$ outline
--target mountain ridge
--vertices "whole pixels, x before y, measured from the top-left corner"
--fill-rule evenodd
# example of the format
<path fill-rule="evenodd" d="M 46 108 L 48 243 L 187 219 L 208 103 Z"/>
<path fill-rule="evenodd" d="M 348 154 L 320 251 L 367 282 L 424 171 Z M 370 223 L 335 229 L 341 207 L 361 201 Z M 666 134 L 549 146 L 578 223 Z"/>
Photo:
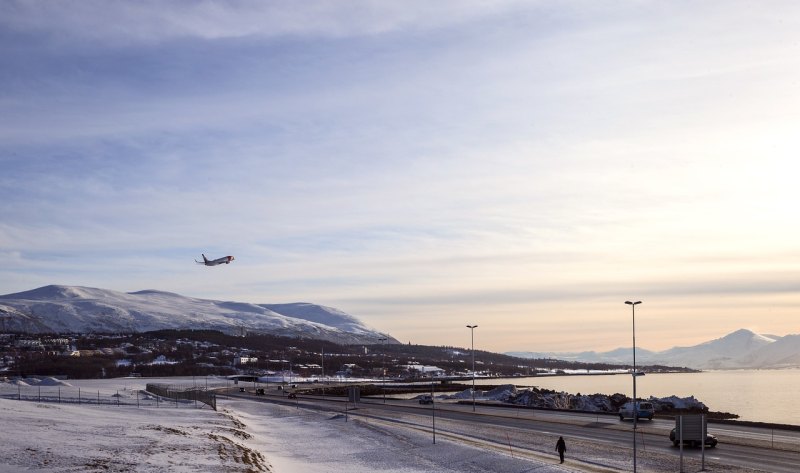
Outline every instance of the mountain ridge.
<path fill-rule="evenodd" d="M 761 335 L 747 329 L 739 329 L 724 336 L 695 345 L 686 347 L 679 346 L 657 352 L 644 349 L 640 347 L 636 347 L 637 364 L 680 366 L 696 369 L 774 369 L 800 367 L 800 335 L 787 335 L 782 337 L 773 335 Z M 586 362 L 601 362 L 623 364 L 632 364 L 632 349 L 623 347 L 605 352 L 586 351 L 582 352 L 506 352 L 507 355 L 529 358 L 555 358 Z"/>
<path fill-rule="evenodd" d="M 139 332 L 163 329 L 214 329 L 236 334 L 243 329 L 277 335 L 328 340 L 338 343 L 373 343 L 386 335 L 366 326 L 355 317 L 335 308 L 304 302 L 281 304 L 262 304 L 194 298 L 170 292 L 148 289 L 132 292 L 124 292 L 81 286 L 50 285 L 22 292 L 0 295 L 0 313 L 6 330 L 37 333 L 56 332 L 96 333 Z M 395 339 L 388 337 L 391 343 L 399 343 Z"/>

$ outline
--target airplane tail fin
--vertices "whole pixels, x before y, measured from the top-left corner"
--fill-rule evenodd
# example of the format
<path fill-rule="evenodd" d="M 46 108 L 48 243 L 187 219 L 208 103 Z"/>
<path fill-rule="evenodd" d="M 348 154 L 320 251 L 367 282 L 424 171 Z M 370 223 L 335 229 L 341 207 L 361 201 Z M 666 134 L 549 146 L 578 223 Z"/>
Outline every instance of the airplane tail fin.
<path fill-rule="evenodd" d="M 202 254 L 203 259 L 206 264 L 208 261 L 208 259 L 204 256 L 206 255 Z"/>

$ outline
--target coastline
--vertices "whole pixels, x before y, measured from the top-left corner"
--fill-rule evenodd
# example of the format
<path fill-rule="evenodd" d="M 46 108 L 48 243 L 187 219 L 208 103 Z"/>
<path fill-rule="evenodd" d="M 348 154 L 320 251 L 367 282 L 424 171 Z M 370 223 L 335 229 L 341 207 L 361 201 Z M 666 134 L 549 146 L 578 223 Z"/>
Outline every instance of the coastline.
<path fill-rule="evenodd" d="M 697 373 L 650 373 L 637 379 L 637 389 L 640 399 L 646 399 L 652 396 L 661 398 L 674 395 L 682 398 L 694 397 L 708 406 L 710 411 L 733 413 L 739 416 L 737 421 L 763 422 L 767 424 L 800 425 L 800 413 L 795 409 L 796 399 L 800 399 L 800 368 L 773 370 L 710 370 Z M 532 386 L 570 393 L 623 393 L 630 396 L 632 392 L 630 376 L 578 376 L 514 378 L 492 380 L 491 384 L 512 383 L 519 387 Z M 476 388 L 483 390 L 478 379 Z"/>
<path fill-rule="evenodd" d="M 630 399 L 623 393 L 606 394 L 596 393 L 588 395 L 571 393 L 533 387 L 521 388 L 513 384 L 501 385 L 480 385 L 481 390 L 476 389 L 474 397 L 483 403 L 497 406 L 535 409 L 558 410 L 617 416 L 620 408 Z M 473 398 L 471 385 L 458 383 L 422 385 L 412 384 L 386 386 L 373 384 L 359 388 L 361 396 L 369 396 L 407 394 L 427 395 L 432 394 L 439 400 L 454 400 L 460 403 Z M 734 419 L 739 417 L 734 413 L 712 411 L 702 402 L 693 397 L 681 398 L 673 395 L 666 398 L 639 398 L 653 403 L 658 417 L 666 417 L 678 415 L 703 414 L 710 419 Z M 299 385 L 298 392 L 320 396 L 322 390 L 318 387 L 308 388 Z M 329 394 L 347 396 L 347 387 L 327 388 Z"/>

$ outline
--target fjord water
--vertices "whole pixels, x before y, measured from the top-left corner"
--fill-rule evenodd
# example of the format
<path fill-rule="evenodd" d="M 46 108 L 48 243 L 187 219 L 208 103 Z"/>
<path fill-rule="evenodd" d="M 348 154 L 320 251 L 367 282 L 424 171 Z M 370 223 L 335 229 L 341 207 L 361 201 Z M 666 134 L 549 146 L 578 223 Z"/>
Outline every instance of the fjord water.
<path fill-rule="evenodd" d="M 741 420 L 800 425 L 800 369 L 779 370 L 739 370 L 709 371 L 698 373 L 677 373 L 649 374 L 637 378 L 637 394 L 639 398 L 672 396 L 685 397 L 693 396 L 714 411 L 738 414 Z M 629 374 L 611 375 L 589 375 L 549 376 L 480 380 L 480 384 L 495 384 L 506 383 L 524 387 L 532 386 L 575 394 L 608 394 L 621 393 L 632 396 L 632 380 Z"/>

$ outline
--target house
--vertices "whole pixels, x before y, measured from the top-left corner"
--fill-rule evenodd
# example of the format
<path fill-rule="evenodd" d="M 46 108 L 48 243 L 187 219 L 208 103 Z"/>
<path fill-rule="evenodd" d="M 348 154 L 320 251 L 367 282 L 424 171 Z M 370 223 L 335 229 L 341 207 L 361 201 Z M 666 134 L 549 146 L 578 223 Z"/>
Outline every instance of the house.
<path fill-rule="evenodd" d="M 254 364 L 258 362 L 258 358 L 256 357 L 244 356 L 238 356 L 234 357 L 234 365 L 238 366 L 250 364 Z"/>
<path fill-rule="evenodd" d="M 416 372 L 416 375 L 426 377 L 436 377 L 441 376 L 445 374 L 445 370 L 441 368 L 434 366 L 428 366 L 415 363 L 416 364 L 410 364 L 405 366 L 406 369 L 411 372 Z"/>

